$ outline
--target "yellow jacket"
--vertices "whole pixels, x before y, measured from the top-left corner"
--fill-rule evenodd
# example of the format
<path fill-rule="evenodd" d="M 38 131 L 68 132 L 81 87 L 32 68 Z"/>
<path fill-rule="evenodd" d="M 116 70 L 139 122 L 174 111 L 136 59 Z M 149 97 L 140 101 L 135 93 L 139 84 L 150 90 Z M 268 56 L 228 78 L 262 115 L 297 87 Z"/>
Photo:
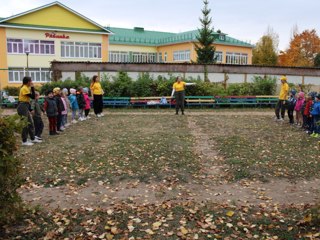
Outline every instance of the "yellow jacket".
<path fill-rule="evenodd" d="M 91 84 L 90 88 L 92 92 L 93 95 L 103 95 L 103 90 L 101 86 L 100 82 L 96 82 L 93 84 Z"/>
<path fill-rule="evenodd" d="M 279 96 L 279 100 L 287 100 L 288 98 L 289 87 L 288 83 L 284 82 L 286 83 L 282 83 L 281 85 L 281 88 Z"/>

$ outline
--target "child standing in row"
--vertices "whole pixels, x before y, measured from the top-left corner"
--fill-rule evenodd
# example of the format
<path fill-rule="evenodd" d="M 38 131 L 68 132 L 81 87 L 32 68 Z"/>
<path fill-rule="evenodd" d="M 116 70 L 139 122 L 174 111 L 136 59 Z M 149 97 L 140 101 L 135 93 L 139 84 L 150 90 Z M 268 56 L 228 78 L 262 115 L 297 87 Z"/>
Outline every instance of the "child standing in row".
<path fill-rule="evenodd" d="M 302 120 L 303 122 L 302 115 L 302 111 L 301 113 L 302 107 L 303 105 L 305 100 L 304 93 L 305 92 L 300 91 L 298 95 L 298 98 L 294 109 L 296 113 L 296 124 L 298 125 L 302 125 Z"/>
<path fill-rule="evenodd" d="M 76 96 L 76 90 L 73 88 L 71 88 L 70 91 L 69 99 L 71 111 L 72 111 L 72 121 L 70 122 L 75 123 L 77 123 L 76 118 L 76 114 L 79 109 L 79 107 Z"/>
<path fill-rule="evenodd" d="M 62 113 L 62 126 L 65 128 L 69 126 L 70 125 L 67 121 L 68 115 L 68 110 L 70 106 L 70 104 L 68 98 L 68 90 L 67 88 L 63 88 L 61 94 L 61 99 L 63 103 L 65 109 Z"/>
<path fill-rule="evenodd" d="M 290 91 L 290 95 L 288 101 L 288 114 L 289 122 L 290 124 L 294 124 L 294 111 L 296 103 L 296 99 L 295 94 L 296 96 L 296 89 L 295 91 L 294 89 Z"/>
<path fill-rule="evenodd" d="M 57 120 L 57 131 L 63 132 L 65 129 L 62 124 L 62 112 L 65 110 L 63 102 L 61 98 L 60 88 L 58 87 L 57 87 L 53 89 L 54 99 L 55 99 L 58 111 Z"/>
<path fill-rule="evenodd" d="M 41 137 L 43 130 L 44 126 L 41 115 L 44 111 L 41 107 L 38 101 L 38 100 L 40 96 L 39 92 L 35 91 L 35 99 L 31 101 L 31 107 L 33 119 L 35 130 L 35 139 L 42 140 L 42 137 Z"/>
<path fill-rule="evenodd" d="M 84 110 L 85 112 L 85 119 L 90 119 L 89 113 L 90 111 L 91 100 L 90 100 L 89 96 L 88 92 L 89 94 L 89 90 L 86 86 L 86 88 L 83 88 L 83 94 L 85 102 L 85 106 Z"/>
<path fill-rule="evenodd" d="M 76 98 L 78 103 L 79 109 L 79 118 L 77 118 L 81 121 L 85 120 L 84 116 L 85 104 L 86 104 L 85 101 L 82 91 L 82 87 L 79 87 L 77 92 L 76 93 Z"/>
<path fill-rule="evenodd" d="M 54 98 L 53 91 L 49 90 L 45 99 L 44 104 L 44 109 L 48 118 L 49 122 L 49 134 L 52 135 L 56 135 L 58 134 L 56 130 L 57 130 L 57 120 L 58 110 L 56 101 Z"/>
<path fill-rule="evenodd" d="M 310 135 L 313 137 L 320 137 L 320 94 L 319 94 L 315 97 L 315 101 L 312 108 L 311 114 L 313 118 L 313 133 Z"/>
<path fill-rule="evenodd" d="M 307 95 L 305 101 L 305 106 L 303 114 L 304 122 L 304 128 L 306 129 L 306 133 L 312 133 L 312 125 L 313 125 L 312 121 L 311 108 L 313 104 L 312 96 L 311 95 Z"/>

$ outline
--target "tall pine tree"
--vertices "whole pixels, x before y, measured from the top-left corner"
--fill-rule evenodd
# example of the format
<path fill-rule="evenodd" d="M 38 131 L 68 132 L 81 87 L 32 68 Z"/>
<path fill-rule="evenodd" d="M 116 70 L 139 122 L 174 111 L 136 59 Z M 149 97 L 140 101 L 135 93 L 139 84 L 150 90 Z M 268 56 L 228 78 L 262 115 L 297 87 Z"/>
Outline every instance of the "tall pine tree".
<path fill-rule="evenodd" d="M 212 18 L 209 16 L 211 11 L 212 10 L 208 8 L 208 4 L 209 4 L 208 0 L 204 0 L 203 3 L 204 3 L 204 7 L 202 10 L 203 17 L 201 18 L 200 19 L 202 29 L 198 29 L 198 34 L 196 38 L 197 38 L 198 43 L 195 43 L 195 47 L 197 54 L 197 63 L 201 64 L 205 64 L 204 75 L 204 80 L 209 82 L 207 68 L 206 64 L 211 64 L 215 62 L 214 55 L 215 51 L 215 47 L 213 45 L 215 38 L 213 30 L 210 26 L 212 22 Z"/>

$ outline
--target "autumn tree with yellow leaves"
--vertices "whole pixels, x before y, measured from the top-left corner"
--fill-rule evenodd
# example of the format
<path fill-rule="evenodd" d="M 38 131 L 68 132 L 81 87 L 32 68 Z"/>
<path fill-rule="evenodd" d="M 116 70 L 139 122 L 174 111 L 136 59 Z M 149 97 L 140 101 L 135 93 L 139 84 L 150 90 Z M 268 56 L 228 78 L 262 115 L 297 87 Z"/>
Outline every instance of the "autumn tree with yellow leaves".
<path fill-rule="evenodd" d="M 306 30 L 301 33 L 295 33 L 291 41 L 288 49 L 279 55 L 278 62 L 280 66 L 294 66 L 309 67 L 313 67 L 314 65 L 315 58 L 320 51 L 320 39 L 317 34 L 315 29 L 311 30 Z"/>

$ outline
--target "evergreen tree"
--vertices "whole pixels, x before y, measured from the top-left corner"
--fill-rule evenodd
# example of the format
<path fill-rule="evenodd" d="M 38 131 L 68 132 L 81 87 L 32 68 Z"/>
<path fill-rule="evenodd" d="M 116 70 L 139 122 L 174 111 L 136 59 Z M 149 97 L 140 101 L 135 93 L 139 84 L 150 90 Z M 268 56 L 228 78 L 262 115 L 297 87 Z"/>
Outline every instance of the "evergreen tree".
<path fill-rule="evenodd" d="M 204 3 L 204 7 L 202 10 L 203 17 L 201 18 L 200 19 L 202 29 L 198 29 L 198 34 L 196 38 L 197 38 L 198 43 L 195 43 L 195 46 L 197 54 L 197 63 L 201 64 L 211 64 L 215 62 L 214 55 L 215 51 L 215 47 L 213 45 L 215 38 L 213 30 L 210 26 L 212 21 L 212 18 L 208 15 L 210 15 L 211 9 L 208 8 L 208 4 L 209 4 L 208 0 L 204 0 L 203 3 Z M 205 76 L 204 80 L 209 82 L 208 77 L 207 69 L 206 65 L 205 66 Z"/>
<path fill-rule="evenodd" d="M 318 53 L 315 58 L 314 61 L 314 66 L 316 67 L 320 67 L 320 53 Z"/>

